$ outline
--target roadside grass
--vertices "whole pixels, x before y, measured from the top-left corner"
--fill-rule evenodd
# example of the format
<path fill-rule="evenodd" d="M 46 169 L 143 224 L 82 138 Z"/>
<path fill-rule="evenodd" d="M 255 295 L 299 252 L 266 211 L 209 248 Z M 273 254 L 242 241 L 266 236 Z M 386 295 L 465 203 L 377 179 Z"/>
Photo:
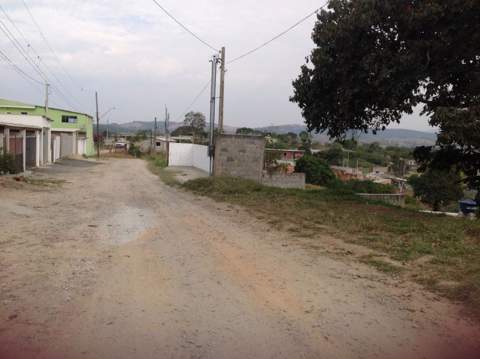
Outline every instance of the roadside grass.
<path fill-rule="evenodd" d="M 160 153 L 158 154 L 145 156 L 145 160 L 147 161 L 149 170 L 154 174 L 158 176 L 164 183 L 170 186 L 176 186 L 180 184 L 175 177 L 176 173 L 175 171 L 169 170 L 166 169 L 167 165 L 167 160 L 165 154 Z"/>
<path fill-rule="evenodd" d="M 400 273 L 404 270 L 401 267 L 394 265 L 383 260 L 375 258 L 378 256 L 376 256 L 372 254 L 360 257 L 360 261 L 371 266 L 376 268 L 377 270 L 388 274 L 395 275 Z"/>
<path fill-rule="evenodd" d="M 452 299 L 465 303 L 472 313 L 480 319 L 480 221 L 426 214 L 412 209 L 404 209 L 365 200 L 347 191 L 324 189 L 301 190 L 266 187 L 254 182 L 236 178 L 217 178 L 194 179 L 182 185 L 183 188 L 214 199 L 243 206 L 255 211 L 256 215 L 281 230 L 285 230 L 300 238 L 312 238 L 312 233 L 334 235 L 348 242 L 362 245 L 388 255 L 392 260 L 404 264 L 401 268 L 371 256 L 359 259 L 383 272 L 405 275 L 428 288 Z M 277 218 L 285 218 L 278 222 Z M 292 222 L 296 226 L 291 229 Z"/>

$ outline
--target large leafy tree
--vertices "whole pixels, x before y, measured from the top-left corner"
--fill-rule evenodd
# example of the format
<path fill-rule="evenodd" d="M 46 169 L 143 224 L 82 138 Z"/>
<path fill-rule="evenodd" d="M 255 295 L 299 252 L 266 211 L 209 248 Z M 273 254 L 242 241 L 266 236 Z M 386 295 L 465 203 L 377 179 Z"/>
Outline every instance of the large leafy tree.
<path fill-rule="evenodd" d="M 431 205 L 433 210 L 438 211 L 443 207 L 454 201 L 459 200 L 463 194 L 463 190 L 460 184 L 460 180 L 459 175 L 451 171 L 443 171 L 435 169 L 436 170 L 428 170 L 420 176 L 415 175 L 409 178 L 409 183 L 414 189 L 415 196 L 420 198 L 425 203 Z"/>
<path fill-rule="evenodd" d="M 328 9 L 319 13 L 312 37 L 316 45 L 297 79 L 293 82 L 294 94 L 291 99 L 299 105 L 309 129 L 327 133 L 332 137 L 343 138 L 348 130 L 374 131 L 383 130 L 390 124 L 399 122 L 403 114 L 413 112 L 414 107 L 421 106 L 424 115 L 429 116 L 431 124 L 441 128 L 437 146 L 417 150 L 417 157 L 425 167 L 450 167 L 463 172 L 472 186 L 480 185 L 479 171 L 480 167 L 479 115 L 480 101 L 480 1 L 476 0 L 329 0 Z"/>
<path fill-rule="evenodd" d="M 204 132 L 204 130 L 206 126 L 206 119 L 203 113 L 199 112 L 195 112 L 191 111 L 185 115 L 184 124 L 187 127 L 191 128 L 192 132 L 192 142 L 196 144 L 199 135 L 200 137 Z"/>

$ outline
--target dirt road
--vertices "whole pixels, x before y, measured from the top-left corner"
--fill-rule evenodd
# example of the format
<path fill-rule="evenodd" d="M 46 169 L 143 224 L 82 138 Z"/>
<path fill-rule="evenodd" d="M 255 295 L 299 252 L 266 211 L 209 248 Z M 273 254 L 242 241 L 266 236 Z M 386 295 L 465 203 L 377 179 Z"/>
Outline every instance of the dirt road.
<path fill-rule="evenodd" d="M 277 232 L 244 210 L 198 197 L 167 187 L 148 171 L 143 161 L 114 159 L 99 165 L 69 162 L 45 172 L 42 177 L 67 180 L 61 187 L 0 181 L 0 358 L 450 358 L 478 358 L 480 351 L 480 329 L 459 314 L 460 309 L 410 283 L 400 282 L 332 251 L 332 238 L 316 238 L 314 249 L 285 233 Z"/>

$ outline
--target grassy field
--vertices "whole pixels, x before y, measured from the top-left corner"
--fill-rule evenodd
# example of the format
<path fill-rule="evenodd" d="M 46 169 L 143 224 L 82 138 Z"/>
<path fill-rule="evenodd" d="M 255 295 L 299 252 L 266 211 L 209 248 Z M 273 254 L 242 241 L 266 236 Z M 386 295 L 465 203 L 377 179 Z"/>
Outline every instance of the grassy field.
<path fill-rule="evenodd" d="M 480 318 L 480 221 L 425 214 L 412 210 L 398 208 L 378 203 L 370 203 L 348 192 L 340 192 L 327 189 L 297 190 L 288 190 L 265 187 L 254 182 L 232 178 L 206 178 L 187 182 L 182 187 L 198 194 L 210 197 L 216 200 L 240 205 L 252 209 L 277 228 L 287 230 L 295 236 L 321 239 L 321 234 L 330 234 L 349 242 L 362 245 L 388 255 L 391 260 L 386 261 L 375 255 L 364 256 L 358 259 L 388 274 L 406 276 L 447 297 L 466 303 L 473 313 Z"/>

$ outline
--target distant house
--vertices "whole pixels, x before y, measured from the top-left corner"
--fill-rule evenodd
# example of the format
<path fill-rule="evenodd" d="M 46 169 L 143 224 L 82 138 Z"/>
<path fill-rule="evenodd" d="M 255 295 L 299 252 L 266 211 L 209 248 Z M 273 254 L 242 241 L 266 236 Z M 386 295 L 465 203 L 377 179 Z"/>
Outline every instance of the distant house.
<path fill-rule="evenodd" d="M 305 156 L 305 151 L 301 150 L 293 149 L 266 149 L 266 157 L 267 163 L 269 160 L 274 162 L 278 165 L 285 165 L 287 173 L 294 173 L 296 161 Z"/>
<path fill-rule="evenodd" d="M 365 178 L 361 170 L 354 168 L 338 166 L 331 166 L 331 169 L 338 179 L 344 182 L 352 180 L 364 180 Z"/>
<path fill-rule="evenodd" d="M 93 119 L 90 115 L 74 111 L 56 108 L 48 108 L 48 110 L 43 106 L 33 105 L 15 101 L 0 99 L 0 114 L 24 116 L 19 118 L 20 124 L 23 117 L 26 124 L 29 120 L 29 116 L 45 117 L 50 123 L 50 155 L 49 161 L 53 162 L 60 158 L 75 155 L 94 155 L 93 128 Z"/>

